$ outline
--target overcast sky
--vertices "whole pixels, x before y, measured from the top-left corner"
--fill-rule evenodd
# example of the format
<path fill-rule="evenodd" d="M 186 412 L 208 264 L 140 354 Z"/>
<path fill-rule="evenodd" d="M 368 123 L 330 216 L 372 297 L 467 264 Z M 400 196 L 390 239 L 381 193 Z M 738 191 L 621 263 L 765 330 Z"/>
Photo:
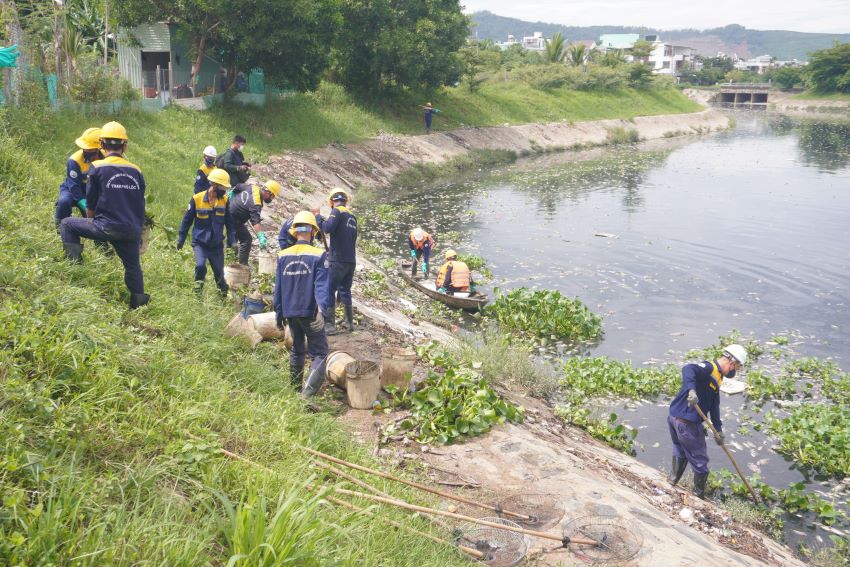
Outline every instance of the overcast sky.
<path fill-rule="evenodd" d="M 496 14 L 531 21 L 539 21 L 579 26 L 598 25 L 638 25 L 663 29 L 697 28 L 704 29 L 735 23 L 751 29 L 777 29 L 815 32 L 850 33 L 850 0 L 712 0 L 695 2 L 691 0 L 490 0 L 460 0 L 468 12 L 487 10 Z"/>

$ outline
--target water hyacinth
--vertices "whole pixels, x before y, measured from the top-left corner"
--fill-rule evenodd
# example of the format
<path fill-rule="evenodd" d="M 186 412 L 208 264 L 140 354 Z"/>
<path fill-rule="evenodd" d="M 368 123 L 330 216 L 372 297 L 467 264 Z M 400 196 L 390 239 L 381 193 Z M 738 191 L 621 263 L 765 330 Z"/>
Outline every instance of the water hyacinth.
<path fill-rule="evenodd" d="M 573 341 L 598 339 L 602 333 L 602 319 L 592 312 L 579 299 L 565 297 L 559 291 L 547 290 L 533 290 L 522 287 L 503 293 L 495 289 L 495 301 L 486 308 L 486 313 L 495 319 L 504 330 L 516 332 L 538 338 L 553 338 Z"/>

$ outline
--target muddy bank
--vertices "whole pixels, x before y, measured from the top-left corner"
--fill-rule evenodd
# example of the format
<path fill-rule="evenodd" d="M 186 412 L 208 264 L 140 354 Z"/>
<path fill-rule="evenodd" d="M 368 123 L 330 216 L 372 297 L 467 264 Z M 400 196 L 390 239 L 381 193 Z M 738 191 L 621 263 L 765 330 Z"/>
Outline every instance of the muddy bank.
<path fill-rule="evenodd" d="M 793 99 L 791 93 L 776 92 L 770 94 L 770 103 L 768 106 L 768 110 L 800 117 L 823 118 L 842 118 L 846 119 L 850 118 L 850 102 L 846 101 L 832 100 L 815 100 Z"/>

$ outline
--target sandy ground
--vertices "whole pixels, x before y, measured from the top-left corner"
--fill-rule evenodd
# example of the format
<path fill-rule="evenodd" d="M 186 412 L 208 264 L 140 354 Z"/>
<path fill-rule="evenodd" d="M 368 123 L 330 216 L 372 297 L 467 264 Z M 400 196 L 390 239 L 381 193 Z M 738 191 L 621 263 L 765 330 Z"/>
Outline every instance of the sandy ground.
<path fill-rule="evenodd" d="M 489 433 L 452 446 L 426 447 L 399 439 L 381 447 L 379 427 L 400 415 L 348 409 L 342 390 L 326 384 L 322 397 L 340 413 L 340 421 L 352 431 L 352 436 L 382 458 L 388 467 L 407 467 L 436 487 L 458 491 L 481 503 L 510 502 L 509 498 L 530 500 L 528 495 L 542 495 L 534 504 L 544 522 L 539 529 L 560 537 L 563 524 L 590 515 L 614 515 L 621 526 L 641 542 L 639 554 L 624 565 L 658 566 L 735 565 L 802 565 L 788 549 L 732 521 L 727 513 L 689 495 L 688 491 L 668 485 L 662 473 L 593 440 L 583 432 L 563 425 L 544 402 L 500 385 L 503 394 L 527 408 L 525 424 L 500 426 Z M 642 137 L 653 139 L 728 128 L 728 118 L 709 110 L 693 114 L 571 124 L 567 123 L 472 129 L 405 138 L 385 136 L 352 146 L 333 145 L 311 152 L 294 152 L 275 157 L 255 172 L 262 177 L 273 176 L 284 184 L 285 192 L 264 214 L 264 228 L 276 233 L 280 220 L 302 208 L 321 204 L 330 186 L 387 186 L 395 174 L 415 163 L 440 162 L 474 148 L 523 150 L 538 146 L 563 146 L 604 140 L 608 128 L 619 126 L 637 129 Z M 331 351 L 344 350 L 359 359 L 380 361 L 383 346 L 419 344 L 432 338 L 445 343 L 454 340 L 450 331 L 407 317 L 398 304 L 402 291 L 392 287 L 383 303 L 358 293 L 359 271 L 354 290 L 358 324 L 354 333 L 329 337 Z M 530 538 L 527 565 L 585 565 L 580 548 L 560 549 L 557 541 Z M 494 515 L 465 505 L 460 511 L 478 517 Z M 423 377 L 428 370 L 418 363 L 413 376 Z M 296 187 L 305 183 L 319 191 L 303 192 Z M 377 269 L 365 258 L 358 261 L 366 269 Z"/>

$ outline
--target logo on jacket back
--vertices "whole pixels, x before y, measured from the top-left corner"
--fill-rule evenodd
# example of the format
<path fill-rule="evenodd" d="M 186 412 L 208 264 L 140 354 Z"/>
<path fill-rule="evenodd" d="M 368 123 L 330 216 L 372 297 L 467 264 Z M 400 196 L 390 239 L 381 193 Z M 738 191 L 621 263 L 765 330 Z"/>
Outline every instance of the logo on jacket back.
<path fill-rule="evenodd" d="M 140 188 L 136 179 L 131 175 L 124 173 L 117 173 L 109 178 L 104 187 L 111 189 L 119 189 L 134 190 L 138 191 Z M 120 183 L 116 181 L 120 178 L 126 178 L 127 181 Z"/>
<path fill-rule="evenodd" d="M 355 218 L 353 217 L 349 217 L 348 221 L 347 219 L 346 227 L 352 229 L 356 232 L 357 230 L 357 222 Z"/>
<path fill-rule="evenodd" d="M 310 266 L 306 263 L 300 260 L 296 260 L 287 264 L 282 273 L 282 275 L 287 276 L 291 276 L 308 275 L 312 273 Z"/>

